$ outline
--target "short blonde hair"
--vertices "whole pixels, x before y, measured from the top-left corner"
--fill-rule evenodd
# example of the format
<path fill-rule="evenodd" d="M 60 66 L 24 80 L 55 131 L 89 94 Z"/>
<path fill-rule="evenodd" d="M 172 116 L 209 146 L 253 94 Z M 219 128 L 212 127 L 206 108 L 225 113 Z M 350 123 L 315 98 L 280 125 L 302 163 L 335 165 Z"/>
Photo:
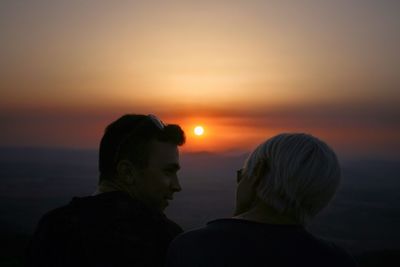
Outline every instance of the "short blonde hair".
<path fill-rule="evenodd" d="M 255 179 L 259 178 L 257 185 L 256 191 L 259 198 L 278 212 L 289 216 L 304 225 L 308 220 L 312 218 L 326 206 L 334 196 L 340 182 L 341 176 L 340 166 L 337 157 L 332 149 L 324 142 L 308 134 L 298 133 L 284 133 L 271 138 L 258 146 L 249 156 L 244 165 L 244 174 L 251 179 Z M 263 171 L 259 172 L 261 166 Z"/>

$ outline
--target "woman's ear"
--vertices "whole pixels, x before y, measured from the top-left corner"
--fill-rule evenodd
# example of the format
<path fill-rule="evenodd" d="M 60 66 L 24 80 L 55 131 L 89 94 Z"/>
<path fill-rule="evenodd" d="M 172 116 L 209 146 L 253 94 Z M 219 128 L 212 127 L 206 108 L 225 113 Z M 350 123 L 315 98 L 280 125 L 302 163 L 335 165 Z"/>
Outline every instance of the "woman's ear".
<path fill-rule="evenodd" d="M 133 165 L 129 160 L 122 160 L 118 162 L 117 167 L 117 175 L 119 179 L 125 183 L 130 184 L 130 185 L 135 183 L 136 181 L 137 173 L 136 169 Z"/>

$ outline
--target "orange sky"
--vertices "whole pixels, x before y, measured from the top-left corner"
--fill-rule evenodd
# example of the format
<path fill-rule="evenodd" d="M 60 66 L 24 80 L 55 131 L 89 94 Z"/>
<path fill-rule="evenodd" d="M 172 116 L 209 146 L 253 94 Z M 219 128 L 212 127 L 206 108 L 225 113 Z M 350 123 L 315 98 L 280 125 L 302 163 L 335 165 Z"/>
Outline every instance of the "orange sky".
<path fill-rule="evenodd" d="M 2 36 L 0 47 L 0 119 L 0 146 L 47 146 L 96 148 L 105 125 L 125 113 L 155 113 L 167 122 L 180 123 L 187 130 L 188 141 L 184 151 L 247 151 L 266 138 L 283 131 L 300 131 L 314 134 L 326 140 L 343 153 L 398 157 L 400 153 L 400 107 L 400 54 L 397 49 L 400 45 L 400 4 L 395 1 L 291 1 L 280 2 L 258 1 L 126 1 L 115 3 L 104 1 L 87 1 L 80 3 L 65 1 L 1 1 L 0 6 L 0 29 Z M 196 124 L 202 124 L 206 131 L 202 138 L 194 137 L 191 132 Z"/>

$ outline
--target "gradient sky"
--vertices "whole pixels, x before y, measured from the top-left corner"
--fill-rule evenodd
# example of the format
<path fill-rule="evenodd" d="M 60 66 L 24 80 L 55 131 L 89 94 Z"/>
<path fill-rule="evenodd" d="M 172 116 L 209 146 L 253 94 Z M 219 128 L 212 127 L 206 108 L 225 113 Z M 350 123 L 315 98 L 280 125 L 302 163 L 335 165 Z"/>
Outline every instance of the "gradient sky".
<path fill-rule="evenodd" d="M 247 151 L 265 139 L 277 133 L 299 131 L 311 133 L 324 139 L 341 154 L 374 155 L 378 157 L 400 157 L 400 2 L 395 0 L 365 1 L 105 1 L 4 1 L 0 1 L 0 126 L 0 146 L 49 146 L 83 148 L 96 148 L 106 125 L 124 113 L 155 113 L 166 122 L 183 124 L 188 136 L 186 151 Z M 194 137 L 192 128 L 201 123 L 207 132 L 202 138 Z"/>

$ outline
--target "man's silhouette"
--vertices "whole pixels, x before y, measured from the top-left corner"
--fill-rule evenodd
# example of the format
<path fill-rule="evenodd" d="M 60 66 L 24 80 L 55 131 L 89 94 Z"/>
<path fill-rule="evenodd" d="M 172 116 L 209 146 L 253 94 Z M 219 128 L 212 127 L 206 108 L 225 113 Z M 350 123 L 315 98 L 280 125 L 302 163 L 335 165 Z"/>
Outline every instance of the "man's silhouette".
<path fill-rule="evenodd" d="M 27 266 L 108 266 L 163 266 L 167 247 L 171 240 L 182 231 L 179 226 L 165 217 L 163 211 L 173 198 L 173 194 L 181 190 L 177 175 L 180 168 L 178 147 L 185 142 L 184 131 L 177 125 L 165 125 L 153 115 L 125 115 L 107 126 L 100 144 L 99 159 L 100 176 L 98 189 L 95 195 L 81 198 L 75 198 L 67 205 L 49 212 L 40 221 L 28 250 L 26 261 Z"/>

